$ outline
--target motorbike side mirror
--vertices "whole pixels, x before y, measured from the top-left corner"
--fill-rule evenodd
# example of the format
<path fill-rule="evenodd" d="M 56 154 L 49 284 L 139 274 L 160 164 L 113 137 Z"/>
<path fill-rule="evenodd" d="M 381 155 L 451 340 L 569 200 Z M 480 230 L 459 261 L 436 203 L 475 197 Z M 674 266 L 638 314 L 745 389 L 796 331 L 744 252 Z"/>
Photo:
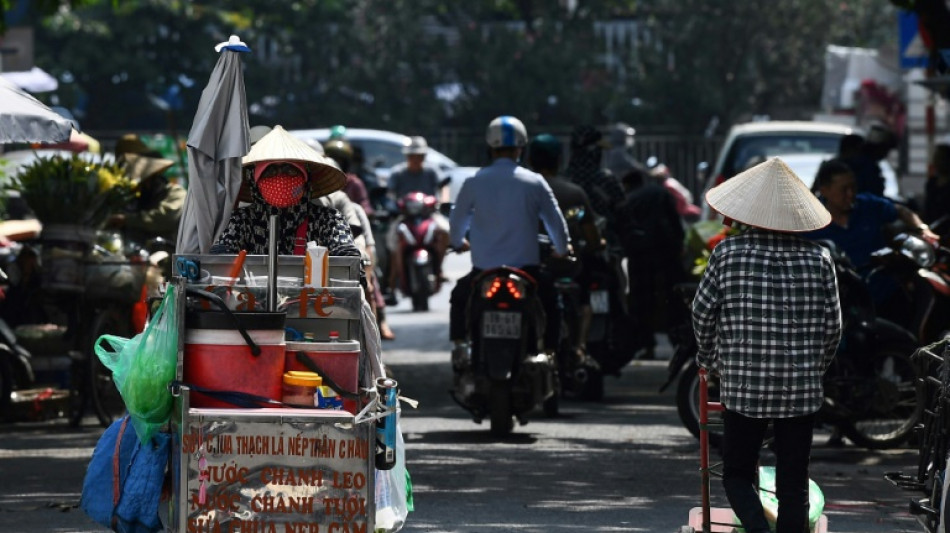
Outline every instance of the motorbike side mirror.
<path fill-rule="evenodd" d="M 697 176 L 700 182 L 700 183 L 704 183 L 708 175 L 709 169 L 709 162 L 704 161 L 697 164 L 696 171 Z"/>
<path fill-rule="evenodd" d="M 439 205 L 438 209 L 441 214 L 446 217 L 450 216 L 451 211 L 454 204 L 451 202 L 444 202 Z"/>

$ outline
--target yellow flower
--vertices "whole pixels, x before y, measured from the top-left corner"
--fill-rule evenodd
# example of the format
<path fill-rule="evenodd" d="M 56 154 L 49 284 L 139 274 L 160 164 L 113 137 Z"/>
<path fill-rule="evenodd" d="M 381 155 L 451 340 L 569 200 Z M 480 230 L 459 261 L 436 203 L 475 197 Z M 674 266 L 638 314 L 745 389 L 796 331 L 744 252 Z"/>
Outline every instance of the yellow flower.
<path fill-rule="evenodd" d="M 108 170 L 108 169 L 104 167 L 99 169 L 98 174 L 98 192 L 103 193 L 109 190 L 118 183 L 118 177 Z"/>

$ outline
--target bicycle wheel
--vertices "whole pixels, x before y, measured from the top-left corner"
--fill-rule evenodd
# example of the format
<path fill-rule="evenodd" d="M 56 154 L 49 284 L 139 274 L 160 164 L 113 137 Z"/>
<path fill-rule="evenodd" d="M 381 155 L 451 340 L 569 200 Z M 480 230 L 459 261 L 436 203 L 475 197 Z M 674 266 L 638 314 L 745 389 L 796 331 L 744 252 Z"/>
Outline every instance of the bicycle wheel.
<path fill-rule="evenodd" d="M 101 335 L 109 334 L 128 338 L 132 336 L 131 326 L 127 311 L 116 306 L 110 306 L 98 311 L 93 320 L 89 339 L 85 343 L 87 360 L 88 384 L 89 395 L 93 409 L 101 425 L 106 428 L 116 419 L 124 415 L 126 411 L 126 407 L 113 379 L 111 370 L 104 366 L 94 351 L 94 344 Z"/>

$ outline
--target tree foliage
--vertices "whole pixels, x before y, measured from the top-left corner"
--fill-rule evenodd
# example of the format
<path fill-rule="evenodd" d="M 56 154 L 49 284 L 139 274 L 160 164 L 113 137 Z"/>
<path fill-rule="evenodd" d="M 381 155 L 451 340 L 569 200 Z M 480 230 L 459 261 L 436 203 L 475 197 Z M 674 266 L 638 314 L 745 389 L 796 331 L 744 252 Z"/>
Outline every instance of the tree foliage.
<path fill-rule="evenodd" d="M 59 102 L 78 112 L 86 129 L 129 129 L 162 127 L 170 117 L 186 129 L 217 57 L 213 45 L 236 33 L 254 50 L 243 58 L 251 123 L 281 124 L 290 128 L 325 126 L 336 123 L 424 133 L 445 126 L 479 129 L 493 116 L 504 113 L 520 116 L 530 126 L 554 126 L 624 120 L 641 125 L 675 125 L 680 131 L 701 132 L 713 116 L 725 123 L 754 114 L 789 115 L 817 106 L 823 74 L 824 46 L 831 44 L 878 47 L 894 34 L 893 6 L 882 0 L 785 0 L 778 2 L 683 0 L 487 0 L 464 2 L 437 0 L 73 0 L 70 7 L 42 17 L 36 36 L 37 62 L 60 79 Z M 596 27 L 607 20 L 635 25 L 636 46 L 616 46 L 607 62 L 606 37 Z M 166 112 L 168 101 L 181 106 Z"/>
<path fill-rule="evenodd" d="M 813 111 L 817 106 L 823 80 L 825 47 L 829 44 L 875 48 L 887 44 L 895 28 L 893 9 L 883 9 L 880 2 L 841 2 L 834 0 L 786 0 L 765 5 L 755 2 L 710 2 L 703 0 L 660 0 L 652 2 L 647 20 L 654 36 L 652 51 L 643 56 L 644 76 L 634 85 L 645 94 L 654 96 L 647 109 L 647 120 L 662 120 L 683 125 L 688 131 L 700 131 L 715 116 L 724 124 L 758 115 L 768 115 L 778 118 L 804 118 L 804 110 Z M 687 101 L 691 105 L 676 105 Z"/>

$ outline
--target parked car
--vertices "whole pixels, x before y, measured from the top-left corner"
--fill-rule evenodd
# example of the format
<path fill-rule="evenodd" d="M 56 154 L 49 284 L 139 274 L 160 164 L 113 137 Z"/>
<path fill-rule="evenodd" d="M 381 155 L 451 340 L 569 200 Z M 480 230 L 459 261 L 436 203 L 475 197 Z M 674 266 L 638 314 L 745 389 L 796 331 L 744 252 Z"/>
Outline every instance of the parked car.
<path fill-rule="evenodd" d="M 385 185 L 393 167 L 405 162 L 406 158 L 402 151 L 403 147 L 408 145 L 410 140 L 409 136 L 389 131 L 371 129 L 351 128 L 346 128 L 344 137 L 352 146 L 362 148 L 366 167 L 374 172 L 379 180 L 380 185 Z M 431 166 L 436 169 L 439 174 L 444 177 L 447 171 L 458 166 L 451 158 L 430 147 L 425 160 L 426 165 Z M 323 144 L 330 138 L 331 128 L 319 128 L 316 129 L 290 130 L 291 134 L 303 140 L 315 140 Z"/>
<path fill-rule="evenodd" d="M 778 156 L 783 158 L 809 186 L 821 161 L 833 157 L 843 136 L 854 133 L 863 134 L 862 130 L 857 127 L 828 122 L 790 121 L 770 121 L 739 124 L 731 128 L 711 172 L 705 178 L 705 185 L 700 199 L 701 221 L 715 218 L 716 214 L 705 201 L 705 192 L 749 167 L 768 158 Z M 896 200 L 901 200 L 896 175 L 890 165 L 882 162 L 882 170 L 887 181 L 886 196 Z"/>
<path fill-rule="evenodd" d="M 447 201 L 454 204 L 464 181 L 473 176 L 479 171 L 481 167 L 460 166 L 449 170 L 444 176 L 444 180 L 448 181 L 446 185 L 448 188 Z"/>
<path fill-rule="evenodd" d="M 775 154 L 782 159 L 810 189 L 813 185 L 818 169 L 822 162 L 835 157 L 834 153 L 823 154 L 815 153 L 796 153 L 792 154 Z M 879 162 L 885 181 L 885 196 L 898 201 L 902 200 L 896 171 L 887 160 Z"/>

